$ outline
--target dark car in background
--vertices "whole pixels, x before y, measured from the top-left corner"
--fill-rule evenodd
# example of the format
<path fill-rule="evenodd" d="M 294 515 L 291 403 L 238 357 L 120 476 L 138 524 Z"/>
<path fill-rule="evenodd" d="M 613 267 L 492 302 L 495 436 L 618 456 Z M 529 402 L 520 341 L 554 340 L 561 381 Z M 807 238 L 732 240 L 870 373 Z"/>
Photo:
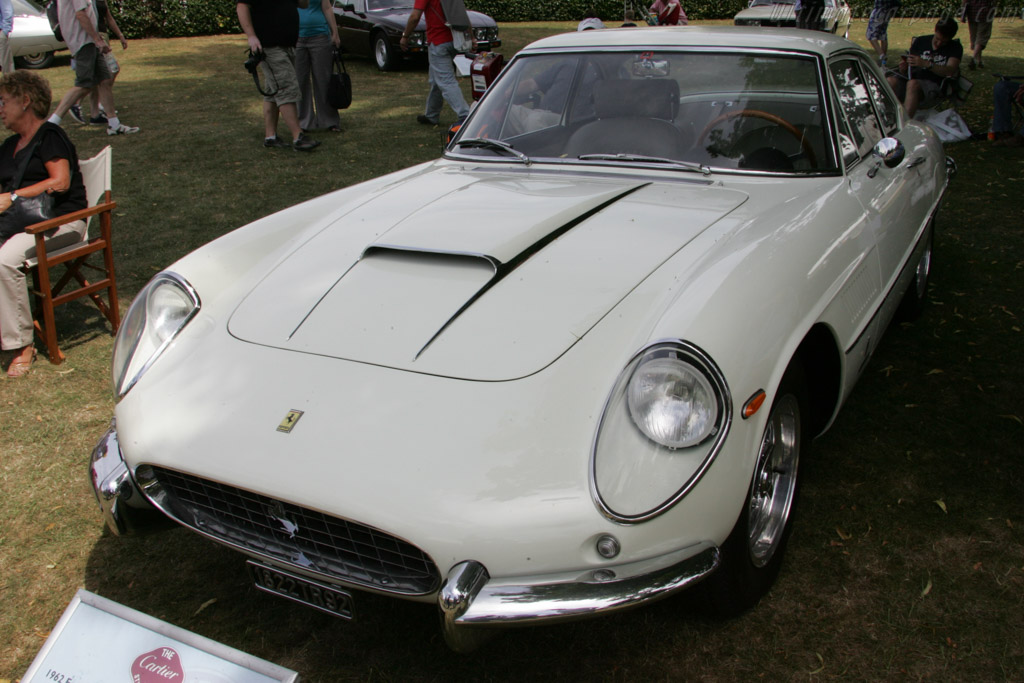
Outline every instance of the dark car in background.
<path fill-rule="evenodd" d="M 343 50 L 349 54 L 372 58 L 380 70 L 389 71 L 398 68 L 407 60 L 426 61 L 425 18 L 421 18 L 409 41 L 409 50 L 405 53 L 400 46 L 400 40 L 413 7 L 413 0 L 334 0 L 334 12 L 340 35 Z M 501 45 L 496 21 L 483 13 L 468 11 L 469 16 L 480 51 L 488 51 Z"/>

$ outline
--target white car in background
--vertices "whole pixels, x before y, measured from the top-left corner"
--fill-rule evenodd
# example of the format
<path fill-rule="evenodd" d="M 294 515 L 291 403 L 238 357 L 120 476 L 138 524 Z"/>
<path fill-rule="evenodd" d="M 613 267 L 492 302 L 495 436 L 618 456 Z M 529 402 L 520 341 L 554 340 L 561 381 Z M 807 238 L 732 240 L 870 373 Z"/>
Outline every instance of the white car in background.
<path fill-rule="evenodd" d="M 44 8 L 32 0 L 12 0 L 14 12 L 13 28 L 9 38 L 9 44 L 15 59 L 16 68 L 39 69 L 49 67 L 54 62 L 54 52 L 67 49 L 64 42 L 57 40 L 51 28 Z"/>
<path fill-rule="evenodd" d="M 237 229 L 166 268 L 137 295 L 118 333 L 112 365 L 117 418 L 91 455 L 92 483 L 111 530 L 122 534 L 169 519 L 242 553 L 258 588 L 348 618 L 361 590 L 436 605 L 450 647 L 471 650 L 490 628 L 592 616 L 666 597 L 693 585 L 719 613 L 734 614 L 754 605 L 773 583 L 783 560 L 802 458 L 812 438 L 830 426 L 897 310 L 914 316 L 925 301 L 935 216 L 947 185 L 947 161 L 932 129 L 907 118 L 871 56 L 848 40 L 811 31 L 690 27 L 597 30 L 551 36 L 523 48 L 490 86 L 440 159 L 334 192 Z"/>
<path fill-rule="evenodd" d="M 792 28 L 796 27 L 795 0 L 750 0 L 749 6 L 735 15 L 734 24 L 738 26 L 786 27 Z M 846 0 L 825 0 L 825 7 L 822 16 L 820 30 L 848 37 L 853 14 Z"/>

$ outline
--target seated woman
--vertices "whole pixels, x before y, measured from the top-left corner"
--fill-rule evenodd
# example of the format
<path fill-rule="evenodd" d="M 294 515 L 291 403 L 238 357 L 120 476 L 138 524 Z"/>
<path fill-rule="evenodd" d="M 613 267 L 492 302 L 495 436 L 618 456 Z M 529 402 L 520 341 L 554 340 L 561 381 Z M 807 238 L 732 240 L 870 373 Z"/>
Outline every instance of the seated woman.
<path fill-rule="evenodd" d="M 45 121 L 51 105 L 51 91 L 47 81 L 31 71 L 17 70 L 0 77 L 0 120 L 14 133 L 0 145 L 0 181 L 4 190 L 0 195 L 0 212 L 7 211 L 14 202 L 46 193 L 53 194 L 55 217 L 87 207 L 86 195 L 75 148 L 60 126 Z M 20 377 L 28 372 L 36 354 L 33 342 L 34 329 L 25 274 L 20 267 L 24 260 L 35 256 L 35 237 L 24 233 L 25 226 L 6 226 L 0 217 L 0 278 L 0 348 L 15 353 L 7 371 L 8 377 Z M 61 226 L 46 234 L 46 249 L 58 249 L 84 239 L 86 222 L 79 220 Z M 20 172 L 23 177 L 16 187 L 11 187 Z"/>

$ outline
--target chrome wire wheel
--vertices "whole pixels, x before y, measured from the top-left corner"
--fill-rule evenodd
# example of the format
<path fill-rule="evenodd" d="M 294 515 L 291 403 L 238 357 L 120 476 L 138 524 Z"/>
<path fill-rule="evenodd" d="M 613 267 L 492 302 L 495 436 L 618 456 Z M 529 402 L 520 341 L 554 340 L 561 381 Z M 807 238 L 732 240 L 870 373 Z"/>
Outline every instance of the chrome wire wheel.
<path fill-rule="evenodd" d="M 786 394 L 779 398 L 773 408 L 761 442 L 748 505 L 748 548 L 751 561 L 755 567 L 761 568 L 769 563 L 782 542 L 796 492 L 798 466 L 801 437 L 801 419 L 799 402 L 794 394 Z"/>

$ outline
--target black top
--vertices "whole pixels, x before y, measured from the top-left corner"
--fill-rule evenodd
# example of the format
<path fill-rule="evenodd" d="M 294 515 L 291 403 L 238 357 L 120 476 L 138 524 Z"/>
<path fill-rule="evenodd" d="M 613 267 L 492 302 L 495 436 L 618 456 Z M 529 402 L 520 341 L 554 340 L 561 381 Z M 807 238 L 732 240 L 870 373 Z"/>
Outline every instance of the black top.
<path fill-rule="evenodd" d="M 945 66 L 950 58 L 962 59 L 963 49 L 961 42 L 957 39 L 948 41 L 937 50 L 933 50 L 933 35 L 923 35 L 913 39 L 909 52 L 915 55 L 919 55 L 934 62 L 938 66 Z M 944 77 L 924 68 L 912 68 L 910 78 L 941 83 Z"/>
<path fill-rule="evenodd" d="M 60 215 L 87 208 L 86 193 L 75 147 L 61 127 L 49 122 L 44 122 L 36 133 L 39 144 L 29 161 L 21 182 L 18 188 L 11 188 L 10 185 L 17 174 L 21 163 L 32 146 L 31 142 L 15 155 L 14 151 L 20 136 L 16 134 L 9 137 L 0 145 L 0 180 L 5 192 L 33 185 L 50 177 L 44 163 L 61 157 L 69 161 L 71 176 L 71 185 L 67 192 L 53 194 L 55 214 Z"/>
<path fill-rule="evenodd" d="M 249 4 L 251 18 L 256 35 L 263 47 L 295 47 L 298 38 L 299 28 L 298 5 L 296 0 L 238 0 L 239 4 Z"/>

